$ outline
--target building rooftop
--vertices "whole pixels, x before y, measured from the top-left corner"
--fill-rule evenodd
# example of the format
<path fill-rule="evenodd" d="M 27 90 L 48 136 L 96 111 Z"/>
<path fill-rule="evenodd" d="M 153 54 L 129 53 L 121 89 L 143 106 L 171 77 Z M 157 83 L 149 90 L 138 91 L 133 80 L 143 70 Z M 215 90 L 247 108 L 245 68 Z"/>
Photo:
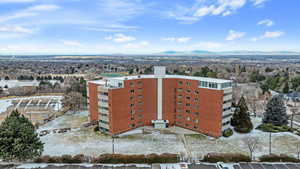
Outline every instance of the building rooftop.
<path fill-rule="evenodd" d="M 215 78 L 199 77 L 193 76 L 173 75 L 166 75 L 161 78 L 171 78 L 186 79 L 193 80 L 204 81 L 216 83 L 220 83 L 233 82 L 230 80 L 228 80 Z M 128 80 L 140 79 L 147 78 L 159 78 L 155 75 L 138 75 L 136 76 L 125 76 L 119 77 L 107 78 L 105 79 L 116 80 L 123 80 L 121 81 Z M 98 82 L 102 84 L 104 83 L 99 81 L 103 81 L 104 80 L 99 80 Z M 95 81 L 94 81 L 95 83 L 97 82 Z"/>
<path fill-rule="evenodd" d="M 100 85 L 104 85 L 108 87 L 121 87 L 125 80 L 143 79 L 152 78 L 173 79 L 181 79 L 196 80 L 200 82 L 203 82 L 220 84 L 232 83 L 232 81 L 230 80 L 220 79 L 216 78 L 200 77 L 193 76 L 173 75 L 166 75 L 165 72 L 165 67 L 163 67 L 157 66 L 159 67 L 154 67 L 154 74 L 150 75 L 140 75 L 132 76 L 112 77 L 105 77 L 105 78 L 101 80 L 91 81 L 91 83 L 99 84 Z M 229 86 L 223 87 L 220 86 L 221 89 L 226 88 L 230 86 L 231 88 L 231 84 Z M 211 88 L 208 86 L 203 86 L 201 87 L 206 87 Z M 206 85 L 208 84 L 203 84 Z"/>

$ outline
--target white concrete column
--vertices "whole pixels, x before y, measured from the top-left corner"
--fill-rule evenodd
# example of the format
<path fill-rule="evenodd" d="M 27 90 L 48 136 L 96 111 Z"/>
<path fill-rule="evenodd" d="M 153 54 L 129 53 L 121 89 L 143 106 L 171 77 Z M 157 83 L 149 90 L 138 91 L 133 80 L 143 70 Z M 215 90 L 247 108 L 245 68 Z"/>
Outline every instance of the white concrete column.
<path fill-rule="evenodd" d="M 157 81 L 157 120 L 162 120 L 162 101 L 163 85 L 162 86 L 163 81 L 162 78 L 158 78 Z"/>

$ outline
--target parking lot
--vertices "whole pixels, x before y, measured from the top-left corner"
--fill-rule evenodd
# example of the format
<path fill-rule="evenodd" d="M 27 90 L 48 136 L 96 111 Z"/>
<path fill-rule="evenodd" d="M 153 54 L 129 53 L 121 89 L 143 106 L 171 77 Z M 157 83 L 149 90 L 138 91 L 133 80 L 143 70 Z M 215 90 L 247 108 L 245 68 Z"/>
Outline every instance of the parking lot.
<path fill-rule="evenodd" d="M 300 164 L 288 163 L 252 163 L 240 163 L 238 164 L 229 165 L 234 169 L 300 169 Z M 193 165 L 188 165 L 189 169 L 219 169 L 216 164 L 195 164 Z"/>
<path fill-rule="evenodd" d="M 215 164 L 202 163 L 200 164 L 194 164 L 184 165 L 187 167 L 179 167 L 183 165 L 171 164 L 170 164 L 168 168 L 168 165 L 164 164 L 164 167 L 151 167 L 151 165 L 96 165 L 90 164 L 82 165 L 84 164 L 78 165 L 74 165 L 52 164 L 35 164 L 13 165 L 0 165 L 0 169 L 18 169 L 16 168 L 23 169 L 35 168 L 52 169 L 221 169 Z M 223 167 L 229 167 L 223 169 L 300 169 L 300 164 L 290 163 L 238 163 L 234 164 L 224 164 Z M 155 165 L 158 166 L 160 165 Z"/>
<path fill-rule="evenodd" d="M 53 169 L 149 169 L 152 167 L 149 165 L 138 166 L 132 165 L 125 165 L 121 166 L 113 165 L 115 166 L 103 165 L 89 165 L 91 164 L 85 165 L 64 165 L 58 164 L 60 165 L 55 165 L 31 164 L 27 164 L 23 165 L 0 165 L 0 169 L 18 169 L 16 168 L 25 169 L 34 168 Z"/>

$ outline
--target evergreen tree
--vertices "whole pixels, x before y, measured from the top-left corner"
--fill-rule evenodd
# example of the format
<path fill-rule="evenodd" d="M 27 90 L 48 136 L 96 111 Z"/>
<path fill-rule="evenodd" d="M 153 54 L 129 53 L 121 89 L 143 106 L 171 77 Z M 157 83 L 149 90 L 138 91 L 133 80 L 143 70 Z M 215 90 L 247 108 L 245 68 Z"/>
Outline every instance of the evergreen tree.
<path fill-rule="evenodd" d="M 235 111 L 231 120 L 231 125 L 234 126 L 235 131 L 242 133 L 248 133 L 253 129 L 253 125 L 250 118 L 248 111 L 248 106 L 247 108 L 246 102 L 243 96 L 242 96 L 238 103 Z"/>
<path fill-rule="evenodd" d="M 289 93 L 289 86 L 288 82 L 286 82 L 283 88 L 283 93 Z"/>
<path fill-rule="evenodd" d="M 0 158 L 4 160 L 17 160 L 21 161 L 35 158 L 41 155 L 43 150 L 43 144 L 40 140 L 38 136 L 32 123 L 28 119 L 21 115 L 15 110 L 1 123 L 0 128 Z"/>
<path fill-rule="evenodd" d="M 263 123 L 269 123 L 278 126 L 287 125 L 288 123 L 288 116 L 286 111 L 286 107 L 285 106 L 281 96 L 274 96 L 267 104 L 263 119 Z"/>

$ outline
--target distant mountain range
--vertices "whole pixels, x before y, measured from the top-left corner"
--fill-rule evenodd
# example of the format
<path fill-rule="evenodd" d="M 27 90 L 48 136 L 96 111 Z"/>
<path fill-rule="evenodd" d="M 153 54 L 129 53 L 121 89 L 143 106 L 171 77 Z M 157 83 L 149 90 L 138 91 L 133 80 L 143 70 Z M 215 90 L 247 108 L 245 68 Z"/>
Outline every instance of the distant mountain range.
<path fill-rule="evenodd" d="M 260 51 L 246 51 L 248 50 L 227 51 L 215 52 L 203 50 L 195 50 L 191 51 L 165 51 L 158 54 L 167 55 L 300 55 L 300 52 L 286 51 L 272 51 L 268 52 Z"/>

